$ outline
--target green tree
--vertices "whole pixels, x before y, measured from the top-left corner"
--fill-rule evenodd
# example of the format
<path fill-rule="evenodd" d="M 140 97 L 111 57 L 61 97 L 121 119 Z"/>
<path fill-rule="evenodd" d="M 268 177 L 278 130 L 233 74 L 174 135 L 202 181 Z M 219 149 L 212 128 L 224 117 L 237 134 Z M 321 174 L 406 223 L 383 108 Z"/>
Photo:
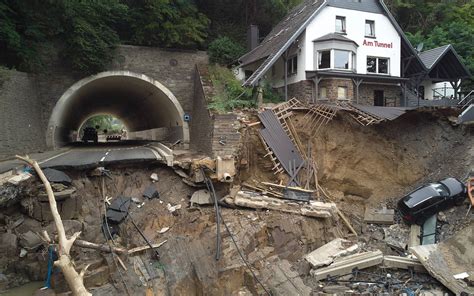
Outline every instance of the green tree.
<path fill-rule="evenodd" d="M 210 62 L 217 63 L 223 65 L 228 65 L 233 62 L 245 53 L 245 48 L 240 45 L 232 40 L 228 37 L 219 37 L 209 44 L 208 51 Z"/>
<path fill-rule="evenodd" d="M 207 36 L 207 31 L 209 20 L 204 14 L 200 13 L 192 1 L 188 0 L 143 0 L 139 1 L 135 1 L 135 7 L 131 7 L 131 18 L 132 42 L 141 45 L 166 47 L 191 48 L 195 48 L 203 44 Z"/>

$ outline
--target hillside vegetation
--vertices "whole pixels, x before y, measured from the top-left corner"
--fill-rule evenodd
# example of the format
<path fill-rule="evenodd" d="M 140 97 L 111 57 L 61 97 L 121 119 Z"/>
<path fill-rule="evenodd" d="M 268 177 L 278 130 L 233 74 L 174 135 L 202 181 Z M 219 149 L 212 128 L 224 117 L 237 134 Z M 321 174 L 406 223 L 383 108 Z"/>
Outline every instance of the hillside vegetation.
<path fill-rule="evenodd" d="M 0 0 L 0 65 L 24 71 L 41 71 L 45 60 L 51 53 L 59 51 L 63 60 L 72 70 L 86 74 L 101 71 L 112 58 L 113 49 L 120 43 L 126 44 L 170 48 L 210 50 L 211 60 L 225 65 L 233 61 L 245 51 L 245 29 L 251 24 L 259 25 L 262 37 L 268 34 L 273 26 L 292 8 L 303 0 L 103 0 L 99 1 L 91 0 L 34 0 L 30 1 Z M 451 42 L 474 74 L 474 5 L 472 0 L 435 1 L 431 0 L 385 0 L 415 46 L 423 41 L 427 50 Z"/>

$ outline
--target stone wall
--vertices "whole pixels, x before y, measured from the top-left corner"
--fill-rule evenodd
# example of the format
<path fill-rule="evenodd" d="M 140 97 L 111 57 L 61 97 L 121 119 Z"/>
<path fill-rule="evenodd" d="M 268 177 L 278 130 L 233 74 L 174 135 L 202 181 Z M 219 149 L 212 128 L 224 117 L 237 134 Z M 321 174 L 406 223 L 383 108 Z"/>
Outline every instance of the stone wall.
<path fill-rule="evenodd" d="M 295 98 L 303 102 L 312 102 L 313 94 L 313 82 L 310 80 L 303 80 L 296 83 L 290 84 L 288 86 L 288 99 L 290 99 Z M 284 91 L 285 93 L 284 87 L 276 88 L 276 89 L 284 98 Z"/>
<path fill-rule="evenodd" d="M 212 115 L 207 106 L 206 90 L 210 87 L 201 77 L 200 70 L 204 68 L 203 66 L 196 66 L 195 69 L 194 80 L 195 78 L 194 87 L 194 102 L 191 121 L 190 124 L 190 148 L 200 153 L 203 153 L 210 156 L 212 155 L 212 147 L 213 127 L 214 125 Z"/>
<path fill-rule="evenodd" d="M 209 78 L 208 70 L 206 65 L 196 65 L 195 86 L 195 99 L 193 111 L 193 116 L 191 120 L 191 143 L 190 147 L 194 150 L 212 157 L 233 155 L 237 155 L 240 147 L 240 143 L 241 135 L 239 131 L 240 127 L 240 123 L 236 114 L 218 114 L 208 109 L 208 105 L 214 92 L 212 82 Z"/>
<path fill-rule="evenodd" d="M 353 101 L 354 95 L 354 85 L 351 79 L 337 78 L 325 78 L 320 81 L 319 86 L 319 97 L 322 99 L 327 99 L 331 101 L 335 101 L 338 100 L 338 87 L 345 87 L 347 90 L 347 100 Z M 326 88 L 326 92 L 327 96 L 326 98 L 321 97 L 322 95 L 321 88 Z"/>
<path fill-rule="evenodd" d="M 42 151 L 46 146 L 44 134 L 44 127 L 41 120 L 41 104 L 37 96 L 35 89 L 35 80 L 34 76 L 26 73 L 16 71 L 2 70 L 0 78 L 0 104 L 1 108 L 0 115 L 0 124 L 1 128 L 0 137 L 0 159 L 8 158 L 15 154 L 22 154 Z"/>
<path fill-rule="evenodd" d="M 374 106 L 374 90 L 383 90 L 384 94 L 385 106 L 390 107 L 395 107 L 400 106 L 401 90 L 400 86 L 394 85 L 388 85 L 366 84 L 362 83 L 359 88 L 359 104 Z"/>

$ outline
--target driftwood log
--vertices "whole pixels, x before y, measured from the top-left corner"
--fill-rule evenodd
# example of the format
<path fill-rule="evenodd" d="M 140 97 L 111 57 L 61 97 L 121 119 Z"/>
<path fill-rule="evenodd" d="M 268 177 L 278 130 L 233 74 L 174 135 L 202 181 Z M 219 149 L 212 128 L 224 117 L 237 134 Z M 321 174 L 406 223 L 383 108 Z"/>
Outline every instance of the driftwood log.
<path fill-rule="evenodd" d="M 29 156 L 23 157 L 17 155 L 16 158 L 25 162 L 33 167 L 44 185 L 46 190 L 51 211 L 56 228 L 58 232 L 59 242 L 59 256 L 58 260 L 54 262 L 54 265 L 60 268 L 63 273 L 68 285 L 71 290 L 73 295 L 82 296 L 93 295 L 88 292 L 84 285 L 83 277 L 89 265 L 88 265 L 79 273 L 75 270 L 73 262 L 70 256 L 70 249 L 79 236 L 81 232 L 76 232 L 68 239 L 66 236 L 65 230 L 57 206 L 53 191 L 49 182 L 36 161 L 28 157 Z"/>

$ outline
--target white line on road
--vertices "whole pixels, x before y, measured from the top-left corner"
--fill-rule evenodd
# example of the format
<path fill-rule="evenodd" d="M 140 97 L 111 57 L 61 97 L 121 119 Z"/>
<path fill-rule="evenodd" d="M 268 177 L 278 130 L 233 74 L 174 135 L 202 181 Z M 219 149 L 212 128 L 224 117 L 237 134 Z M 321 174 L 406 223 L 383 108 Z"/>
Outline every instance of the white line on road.
<path fill-rule="evenodd" d="M 111 150 L 110 148 L 100 160 L 100 162 L 103 162 L 105 159 L 109 154 Z"/>
<path fill-rule="evenodd" d="M 51 157 L 47 159 L 43 160 L 39 162 L 38 163 L 38 164 L 42 164 L 49 161 L 61 156 L 62 156 L 72 151 L 71 150 L 70 148 L 69 150 L 68 150 L 64 152 Z"/>

